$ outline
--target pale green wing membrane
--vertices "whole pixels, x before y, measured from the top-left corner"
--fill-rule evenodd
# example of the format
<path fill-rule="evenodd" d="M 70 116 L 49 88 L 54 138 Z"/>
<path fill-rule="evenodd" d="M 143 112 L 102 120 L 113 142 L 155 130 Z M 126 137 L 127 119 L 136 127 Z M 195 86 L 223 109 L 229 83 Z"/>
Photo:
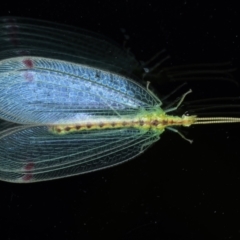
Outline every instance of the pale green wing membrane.
<path fill-rule="evenodd" d="M 56 135 L 49 132 L 48 128 L 44 126 L 33 126 L 31 127 L 19 126 L 17 127 L 9 128 L 2 132 L 0 140 L 0 176 L 1 180 L 15 182 L 32 182 L 48 180 L 81 174 L 109 167 L 129 160 L 140 154 L 154 142 L 159 139 L 159 133 L 131 128 L 127 129 L 101 130 L 84 131 L 63 135 Z"/>

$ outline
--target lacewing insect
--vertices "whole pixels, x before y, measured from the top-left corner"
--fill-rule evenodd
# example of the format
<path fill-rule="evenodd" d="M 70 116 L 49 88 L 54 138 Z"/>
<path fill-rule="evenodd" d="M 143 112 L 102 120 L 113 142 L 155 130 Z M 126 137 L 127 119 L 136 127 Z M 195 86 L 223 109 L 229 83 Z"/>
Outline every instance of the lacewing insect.
<path fill-rule="evenodd" d="M 185 139 L 189 141 L 173 127 L 178 126 L 189 126 L 193 124 L 201 124 L 231 122 L 240 122 L 239 118 L 199 118 L 195 116 L 173 116 L 170 112 L 175 111 L 190 91 L 183 95 L 177 106 L 163 111 L 160 99 L 149 90 L 148 85 L 140 85 L 132 76 L 135 69 L 139 68 L 139 64 L 131 54 L 103 37 L 99 35 L 72 27 L 31 19 L 5 17 L 0 19 L 0 118 L 2 119 L 0 137 L 0 180 L 19 183 L 26 183 L 56 179 L 85 173 L 113 166 L 129 160 L 140 154 L 160 138 L 165 129 L 169 129 L 178 133 Z"/>

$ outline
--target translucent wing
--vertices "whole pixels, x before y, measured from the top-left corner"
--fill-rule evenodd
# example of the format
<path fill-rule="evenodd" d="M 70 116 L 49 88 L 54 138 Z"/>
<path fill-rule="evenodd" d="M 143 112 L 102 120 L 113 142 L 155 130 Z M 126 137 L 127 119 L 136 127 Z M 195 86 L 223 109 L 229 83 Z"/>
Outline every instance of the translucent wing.
<path fill-rule="evenodd" d="M 155 97 L 151 94 L 143 87 L 132 80 L 117 74 L 74 63 L 53 59 L 33 57 L 18 57 L 0 61 L 0 118 L 17 123 L 24 124 L 54 124 L 57 120 L 59 124 L 64 124 L 67 120 L 75 122 L 80 119 L 88 120 L 97 115 L 108 116 L 113 116 L 134 115 L 141 108 L 147 109 L 159 104 Z"/>
<path fill-rule="evenodd" d="M 23 126 L 18 126 L 5 129 L 1 134 L 0 143 L 0 172 L 1 180 L 15 182 L 31 182 L 48 180 L 80 174 L 113 166 L 133 158 L 142 152 L 154 142 L 159 139 L 159 133 L 148 131 L 141 131 L 137 129 L 121 129 L 97 131 L 85 131 L 64 135 L 55 135 L 48 131 L 48 128 L 43 126 L 33 126 L 29 127 Z"/>
<path fill-rule="evenodd" d="M 136 69 L 140 68 L 139 64 L 132 54 L 105 37 L 99 34 L 94 33 L 74 27 L 33 19 L 28 19 L 16 17 L 2 17 L 0 20 L 0 59 L 25 55 L 55 58 L 72 62 L 84 64 L 119 73 L 130 73 Z"/>

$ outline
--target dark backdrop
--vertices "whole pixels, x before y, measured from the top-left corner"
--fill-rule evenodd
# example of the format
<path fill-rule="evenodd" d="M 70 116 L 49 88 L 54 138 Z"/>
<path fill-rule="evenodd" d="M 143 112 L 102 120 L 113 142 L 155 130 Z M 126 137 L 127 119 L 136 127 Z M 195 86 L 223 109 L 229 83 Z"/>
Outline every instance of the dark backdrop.
<path fill-rule="evenodd" d="M 132 161 L 113 168 L 80 176 L 48 182 L 25 185 L 20 185 L 0 182 L 0 239 L 93 239 L 105 237 L 107 239 L 240 239 L 240 198 L 239 194 L 240 176 L 239 124 L 230 125 L 200 126 L 182 129 L 188 138 L 195 139 L 192 145 L 182 139 L 178 135 L 168 131 L 163 134 L 160 140 L 145 153 Z M 1 2 L 0 15 L 28 17 L 72 25 L 101 33 L 121 44 L 124 40 L 120 29 L 124 28 L 130 37 L 128 45 L 138 60 L 146 60 L 162 49 L 166 49 L 171 56 L 167 64 L 174 66 L 178 64 L 186 64 L 208 62 L 221 62 L 232 61 L 234 67 L 238 68 L 235 74 L 236 81 L 239 81 L 239 64 L 240 42 L 239 18 L 240 10 L 237 3 L 214 1 L 206 4 L 201 1 L 95 1 L 41 1 Z M 192 88 L 193 92 L 187 100 L 203 99 L 207 97 L 239 96 L 240 91 L 239 87 L 228 82 L 214 81 L 191 81 L 185 89 Z M 159 93 L 165 93 L 177 86 L 170 85 L 164 87 L 154 83 Z"/>

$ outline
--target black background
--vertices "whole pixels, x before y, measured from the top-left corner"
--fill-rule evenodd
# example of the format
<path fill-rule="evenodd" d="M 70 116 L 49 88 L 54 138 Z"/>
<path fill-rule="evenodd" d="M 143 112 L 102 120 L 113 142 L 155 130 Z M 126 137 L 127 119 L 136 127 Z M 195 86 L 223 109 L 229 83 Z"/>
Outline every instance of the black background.
<path fill-rule="evenodd" d="M 110 239 L 240 239 L 240 175 L 239 124 L 232 125 L 200 126 L 182 129 L 188 138 L 194 139 L 194 143 L 191 145 L 172 132 L 167 131 L 161 136 L 161 140 L 150 148 L 146 153 L 129 162 L 114 168 L 66 179 L 27 185 L 20 185 L 0 182 L 0 239 L 94 239 L 103 237 Z M 138 60 L 146 60 L 162 49 L 166 49 L 171 56 L 168 65 L 210 62 L 219 62 L 232 61 L 234 67 L 238 68 L 235 74 L 236 80 L 239 81 L 239 64 L 240 42 L 239 18 L 240 10 L 237 3 L 229 1 L 211 1 L 207 4 L 200 1 L 129 1 L 43 1 L 20 1 L 16 3 L 5 1 L 1 2 L 0 16 L 17 16 L 34 18 L 72 25 L 101 33 L 121 44 L 124 38 L 120 29 L 125 28 L 130 38 L 128 45 Z M 240 88 L 227 82 L 217 82 L 200 81 L 189 83 L 186 89 L 193 88 L 193 93 L 188 96 L 188 100 L 203 99 L 207 97 L 240 96 Z M 165 93 L 166 89 L 158 88 L 159 93 Z"/>

